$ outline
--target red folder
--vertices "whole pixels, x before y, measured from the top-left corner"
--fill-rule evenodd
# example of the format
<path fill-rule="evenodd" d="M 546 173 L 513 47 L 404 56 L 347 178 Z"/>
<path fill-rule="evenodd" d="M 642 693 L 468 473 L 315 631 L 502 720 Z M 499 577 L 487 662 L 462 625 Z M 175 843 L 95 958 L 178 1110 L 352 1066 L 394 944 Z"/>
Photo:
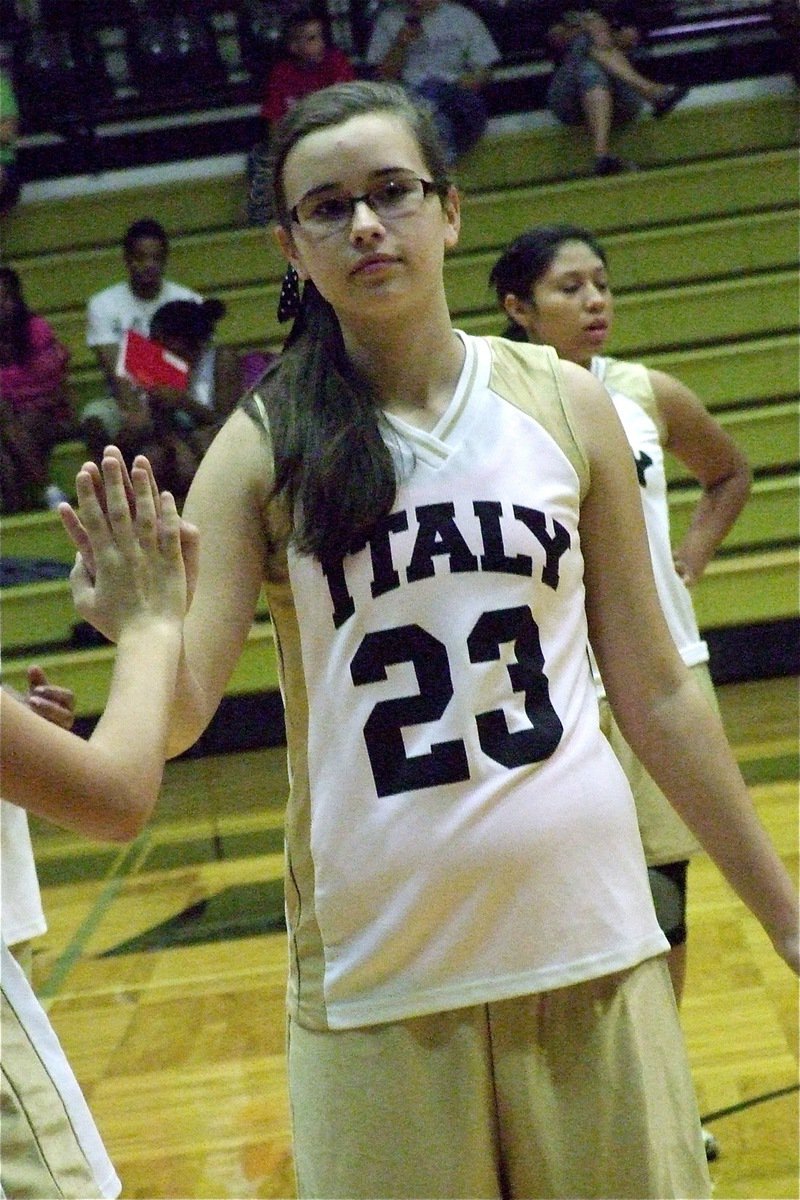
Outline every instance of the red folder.
<path fill-rule="evenodd" d="M 116 370 L 118 376 L 127 378 L 146 388 L 161 385 L 183 391 L 187 389 L 190 371 L 189 365 L 159 344 L 133 330 L 129 330 L 122 337 Z"/>

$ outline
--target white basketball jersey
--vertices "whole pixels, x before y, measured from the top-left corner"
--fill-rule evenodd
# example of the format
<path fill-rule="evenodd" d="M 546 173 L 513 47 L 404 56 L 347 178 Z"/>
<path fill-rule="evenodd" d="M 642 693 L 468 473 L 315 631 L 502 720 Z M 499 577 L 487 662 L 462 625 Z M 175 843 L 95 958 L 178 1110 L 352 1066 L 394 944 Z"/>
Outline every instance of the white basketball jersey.
<path fill-rule="evenodd" d="M 591 372 L 607 387 L 632 450 L 635 462 L 657 592 L 670 633 L 685 664 L 690 667 L 709 660 L 708 645 L 701 639 L 690 593 L 675 569 L 672 555 L 666 475 L 658 412 L 647 369 L 644 365 L 596 356 L 591 362 Z M 599 687 L 599 674 L 594 667 Z"/>
<path fill-rule="evenodd" d="M 401 479 L 392 513 L 380 521 L 365 547 L 324 572 L 316 559 L 288 551 L 288 577 L 277 563 L 267 588 L 279 647 L 292 787 L 287 819 L 287 907 L 292 965 L 288 1000 L 294 1018 L 311 1027 L 349 1028 L 547 990 L 624 969 L 667 948 L 653 911 L 632 799 L 623 774 L 598 725 L 597 701 L 588 664 L 579 514 L 589 472 L 560 395 L 558 361 L 550 349 L 463 335 L 467 358 L 449 408 L 430 433 L 391 419 Z"/>

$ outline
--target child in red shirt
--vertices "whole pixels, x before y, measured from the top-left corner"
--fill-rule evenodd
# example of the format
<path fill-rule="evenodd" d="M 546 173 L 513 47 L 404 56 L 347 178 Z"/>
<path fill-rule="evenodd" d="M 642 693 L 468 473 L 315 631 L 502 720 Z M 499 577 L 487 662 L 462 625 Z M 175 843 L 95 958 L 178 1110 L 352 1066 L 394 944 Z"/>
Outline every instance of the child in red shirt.
<path fill-rule="evenodd" d="M 355 71 L 346 54 L 326 41 L 324 23 L 311 6 L 304 6 L 293 11 L 285 23 L 283 41 L 285 56 L 276 61 L 269 72 L 264 100 L 260 115 L 270 126 L 280 119 L 302 96 L 339 82 L 345 82 L 355 78 Z"/>
<path fill-rule="evenodd" d="M 268 75 L 260 116 L 264 130 L 262 138 L 253 148 L 248 157 L 248 192 L 247 215 L 249 224 L 266 224 L 270 219 L 270 212 L 267 163 L 270 128 L 286 114 L 300 98 L 306 95 L 336 83 L 349 81 L 357 77 L 354 68 L 346 54 L 328 42 L 324 21 L 312 4 L 302 4 L 291 11 L 284 24 L 282 41 L 283 53 L 273 64 Z"/>

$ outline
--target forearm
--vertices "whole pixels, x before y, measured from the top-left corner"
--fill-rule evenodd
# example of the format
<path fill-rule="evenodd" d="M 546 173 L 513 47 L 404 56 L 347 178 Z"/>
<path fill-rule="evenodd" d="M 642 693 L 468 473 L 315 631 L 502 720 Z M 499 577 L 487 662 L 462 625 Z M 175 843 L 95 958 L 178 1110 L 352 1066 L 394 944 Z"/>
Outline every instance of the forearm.
<path fill-rule="evenodd" d="M 117 787 L 109 790 L 98 812 L 85 815 L 92 820 L 93 828 L 83 830 L 93 836 L 126 841 L 136 836 L 148 819 L 158 799 L 167 751 L 167 734 L 180 652 L 181 624 L 174 622 L 154 622 L 136 631 L 123 631 L 117 649 L 107 705 L 90 739 L 91 750 L 104 756 L 117 778 Z"/>
<path fill-rule="evenodd" d="M 46 720 L 2 689 L 3 717 L 1 735 L 4 796 L 35 814 L 71 831 L 103 841 L 126 842 L 138 835 L 157 801 L 163 770 L 167 722 L 180 643 L 180 625 L 153 622 L 139 628 L 137 636 L 123 635 L 115 663 L 107 706 L 89 742 Z"/>
<path fill-rule="evenodd" d="M 396 81 L 401 78 L 407 55 L 407 47 L 405 43 L 396 41 L 391 47 L 384 58 L 375 68 L 379 79 L 387 81 Z"/>
<path fill-rule="evenodd" d="M 166 746 L 166 757 L 173 758 L 190 748 L 204 732 L 218 707 L 220 697 L 210 701 L 191 668 L 183 648 L 180 654 Z"/>
<path fill-rule="evenodd" d="M 117 375 L 116 370 L 118 347 L 113 344 L 94 346 L 98 362 L 102 369 L 110 392 L 119 407 L 126 425 L 132 428 L 146 427 L 152 421 L 146 394 L 140 387 L 134 385 L 130 380 Z"/>
<path fill-rule="evenodd" d="M 147 393 L 143 390 L 122 379 L 116 379 L 113 386 L 113 394 L 119 407 L 124 424 L 127 428 L 136 430 L 148 428 L 152 423 L 153 416 Z"/>
<path fill-rule="evenodd" d="M 782 954 L 797 936 L 798 906 L 797 891 L 759 820 L 719 720 L 693 679 L 687 673 L 674 689 L 648 707 L 626 713 L 624 702 L 615 709 L 623 732 L 630 745 L 744 903 L 753 912 Z"/>
<path fill-rule="evenodd" d="M 674 554 L 676 564 L 687 582 L 691 584 L 699 579 L 744 507 L 750 492 L 751 478 L 749 468 L 745 465 L 735 474 L 710 487 L 704 489 L 692 516 L 689 528 Z"/>

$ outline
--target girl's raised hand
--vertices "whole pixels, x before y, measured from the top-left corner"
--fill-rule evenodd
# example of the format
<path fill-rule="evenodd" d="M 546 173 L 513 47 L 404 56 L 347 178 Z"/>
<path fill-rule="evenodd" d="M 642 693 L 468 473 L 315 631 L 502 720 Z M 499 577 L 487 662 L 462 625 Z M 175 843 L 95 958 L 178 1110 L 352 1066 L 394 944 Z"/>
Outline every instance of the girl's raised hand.
<path fill-rule="evenodd" d="M 89 463 L 77 475 L 78 512 L 66 503 L 59 507 L 65 529 L 79 550 L 70 580 L 78 614 L 115 642 L 127 628 L 162 621 L 182 621 L 188 606 L 187 571 L 183 555 L 196 571 L 197 532 L 179 518 L 173 497 L 168 493 L 158 494 L 148 460 L 136 459 L 130 477 L 118 452 L 105 454 L 101 468 Z"/>
<path fill-rule="evenodd" d="M 85 568 L 93 578 L 94 570 L 92 547 L 83 525 L 71 505 L 67 503 L 60 506 L 59 510 L 64 528 L 77 550 L 82 556 Z M 132 481 L 121 452 L 115 445 L 109 445 L 104 449 L 103 459 L 112 458 L 118 462 L 131 513 L 135 513 L 135 501 Z M 101 470 L 94 461 L 86 461 L 80 471 L 89 475 L 94 487 L 98 501 L 103 511 L 107 511 L 106 490 Z M 156 511 L 160 516 L 160 498 L 157 484 L 149 460 L 143 456 L 138 456 L 134 464 L 142 466 L 148 475 Z"/>

